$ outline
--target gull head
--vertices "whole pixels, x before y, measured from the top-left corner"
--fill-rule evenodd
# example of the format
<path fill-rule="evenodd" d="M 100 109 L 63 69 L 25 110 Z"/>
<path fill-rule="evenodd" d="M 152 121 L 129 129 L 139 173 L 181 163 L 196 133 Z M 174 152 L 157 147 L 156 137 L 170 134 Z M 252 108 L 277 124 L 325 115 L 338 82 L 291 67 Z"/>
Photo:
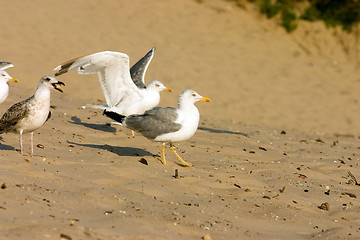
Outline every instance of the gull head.
<path fill-rule="evenodd" d="M 190 89 L 186 89 L 188 90 L 184 90 L 180 95 L 179 99 L 179 103 L 185 102 L 189 102 L 194 103 L 198 101 L 210 102 L 211 100 L 210 98 L 206 97 L 204 97 L 200 95 L 195 91 Z"/>
<path fill-rule="evenodd" d="M 65 84 L 63 82 L 59 81 L 53 77 L 49 76 L 45 76 L 41 78 L 40 83 L 41 84 L 45 84 L 47 87 L 52 88 L 61 92 L 63 92 L 63 89 L 62 91 L 61 86 L 65 86 Z"/>
<path fill-rule="evenodd" d="M 149 89 L 159 92 L 164 91 L 170 92 L 174 91 L 170 88 L 168 88 L 162 83 L 159 81 L 155 80 L 153 81 L 152 81 L 148 84 L 147 89 Z"/>
<path fill-rule="evenodd" d="M 2 70 L 0 70 L 0 78 L 1 80 L 6 82 L 11 81 L 15 82 L 16 84 L 18 81 L 18 80 L 14 78 L 11 77 L 6 71 Z"/>

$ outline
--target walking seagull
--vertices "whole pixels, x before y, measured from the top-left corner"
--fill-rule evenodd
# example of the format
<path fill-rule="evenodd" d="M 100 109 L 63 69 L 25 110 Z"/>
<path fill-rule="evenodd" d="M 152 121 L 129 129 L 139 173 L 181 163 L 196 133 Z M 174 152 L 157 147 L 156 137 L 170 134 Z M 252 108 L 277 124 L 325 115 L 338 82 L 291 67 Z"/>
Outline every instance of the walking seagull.
<path fill-rule="evenodd" d="M 115 112 L 105 109 L 104 114 L 112 119 L 117 121 L 123 125 L 142 134 L 145 137 L 156 142 L 162 142 L 161 152 L 162 154 L 162 163 L 166 165 L 165 152 L 165 144 L 169 142 L 171 151 L 173 152 L 183 166 L 192 166 L 183 160 L 176 152 L 174 148 L 173 143 L 187 140 L 193 136 L 197 129 L 200 117 L 199 112 L 194 103 L 200 101 L 210 102 L 210 98 L 200 96 L 198 93 L 189 89 L 181 93 L 178 100 L 178 108 L 167 107 L 167 108 L 156 107 L 147 111 L 143 114 L 136 114 L 127 116 L 121 115 Z"/>
<path fill-rule="evenodd" d="M 62 85 L 66 85 L 62 82 L 57 80 L 53 77 L 49 76 L 45 76 L 41 78 L 37 88 L 34 95 L 27 99 L 23 101 L 17 103 L 10 107 L 4 114 L 0 120 L 0 134 L 10 132 L 20 133 L 20 150 L 22 155 L 23 153 L 22 134 L 30 132 L 31 134 L 30 138 L 31 146 L 31 155 L 33 155 L 33 132 L 37 129 L 41 127 L 51 116 L 50 107 L 50 89 L 55 89 L 61 92 L 63 92 L 60 87 Z"/>
<path fill-rule="evenodd" d="M 158 105 L 160 101 L 160 92 L 164 90 L 172 93 L 172 89 L 166 87 L 159 81 L 151 81 L 146 87 L 144 79 L 146 71 L 153 57 L 155 49 L 153 48 L 129 70 L 129 56 L 123 53 L 108 51 L 100 52 L 70 60 L 55 68 L 55 77 L 78 68 L 78 74 L 98 74 L 99 79 L 107 105 L 102 106 L 90 105 L 92 107 L 103 109 L 127 116 L 133 114 L 141 114 L 150 109 Z"/>
<path fill-rule="evenodd" d="M 9 92 L 9 87 L 7 83 L 9 80 L 14 82 L 17 83 L 18 81 L 17 79 L 13 78 L 5 71 L 4 70 L 8 68 L 13 67 L 13 64 L 9 62 L 0 62 L 0 104 L 4 102 L 8 96 Z"/>

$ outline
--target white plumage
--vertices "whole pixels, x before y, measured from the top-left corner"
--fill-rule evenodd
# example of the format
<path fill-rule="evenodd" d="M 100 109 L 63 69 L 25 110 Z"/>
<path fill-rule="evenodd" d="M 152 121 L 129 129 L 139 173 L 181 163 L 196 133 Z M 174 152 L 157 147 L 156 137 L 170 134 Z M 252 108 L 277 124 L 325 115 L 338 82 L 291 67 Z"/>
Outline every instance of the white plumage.
<path fill-rule="evenodd" d="M 75 69 L 77 69 L 79 74 L 98 74 L 99 79 L 107 105 L 103 106 L 89 105 L 96 108 L 105 109 L 116 112 L 122 115 L 139 114 L 158 105 L 160 100 L 160 92 L 164 90 L 171 92 L 172 90 L 165 87 L 160 81 L 152 81 L 145 87 L 144 78 L 146 70 L 153 56 L 154 49 L 152 49 L 137 63 L 129 70 L 129 58 L 126 54 L 118 52 L 107 51 L 95 53 L 87 56 L 77 58 L 69 61 L 55 68 L 55 76 L 57 76 Z"/>
<path fill-rule="evenodd" d="M 9 87 L 7 82 L 10 80 L 16 83 L 19 81 L 17 79 L 13 78 L 5 71 L 4 70 L 8 68 L 13 67 L 13 64 L 9 62 L 0 62 L 0 104 L 5 101 L 8 96 L 9 92 Z"/>
<path fill-rule="evenodd" d="M 166 164 L 164 149 L 166 143 L 170 143 L 170 148 L 184 166 L 192 166 L 183 160 L 176 152 L 173 147 L 173 143 L 187 140 L 193 136 L 197 129 L 200 117 L 199 112 L 194 103 L 198 101 L 203 101 L 210 102 L 209 98 L 200 96 L 199 94 L 192 90 L 189 89 L 182 92 L 179 97 L 178 104 L 178 108 L 170 108 L 172 107 L 163 108 L 157 107 L 147 111 L 143 114 L 136 114 L 127 116 L 119 115 L 118 113 L 106 110 L 104 112 L 105 115 L 117 121 L 121 124 L 133 130 L 154 141 L 163 143 L 161 148 L 163 164 Z"/>

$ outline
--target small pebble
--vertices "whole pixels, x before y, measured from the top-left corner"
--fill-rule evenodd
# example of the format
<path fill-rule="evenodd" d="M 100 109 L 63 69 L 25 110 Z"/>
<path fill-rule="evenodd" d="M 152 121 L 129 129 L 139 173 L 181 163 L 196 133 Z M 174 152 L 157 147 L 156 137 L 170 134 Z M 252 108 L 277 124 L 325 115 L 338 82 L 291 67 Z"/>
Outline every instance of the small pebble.
<path fill-rule="evenodd" d="M 238 188 L 240 188 L 242 187 L 238 184 L 234 183 L 234 186 Z"/>
<path fill-rule="evenodd" d="M 44 145 L 42 144 L 37 144 L 37 147 L 41 149 L 44 149 Z"/>
<path fill-rule="evenodd" d="M 352 193 L 346 192 L 340 193 L 343 195 L 347 195 L 352 198 L 356 198 L 356 195 Z"/>
<path fill-rule="evenodd" d="M 324 202 L 326 203 L 323 203 L 318 207 L 323 210 L 329 211 L 330 207 L 328 202 Z"/>
<path fill-rule="evenodd" d="M 178 169 L 175 169 L 174 178 L 179 178 L 179 176 Z"/>
<path fill-rule="evenodd" d="M 113 211 L 105 211 L 104 213 L 105 215 L 109 215 L 113 213 Z"/>
<path fill-rule="evenodd" d="M 72 239 L 69 235 L 61 233 L 60 236 L 61 240 L 72 240 Z"/>
<path fill-rule="evenodd" d="M 212 239 L 209 234 L 205 234 L 207 235 L 204 235 L 202 239 L 205 240 L 212 240 Z"/>
<path fill-rule="evenodd" d="M 148 165 L 148 163 L 146 159 L 144 158 L 142 158 L 138 161 L 141 163 L 145 165 Z"/>
<path fill-rule="evenodd" d="M 259 147 L 260 150 L 267 151 L 267 149 L 263 147 Z"/>

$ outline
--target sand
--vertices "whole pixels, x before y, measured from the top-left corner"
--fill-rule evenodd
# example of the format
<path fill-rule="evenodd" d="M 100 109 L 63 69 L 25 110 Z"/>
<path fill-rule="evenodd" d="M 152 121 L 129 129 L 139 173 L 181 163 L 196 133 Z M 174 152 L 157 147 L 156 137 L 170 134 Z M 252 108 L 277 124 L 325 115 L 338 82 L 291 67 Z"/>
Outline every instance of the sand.
<path fill-rule="evenodd" d="M 179 155 L 195 166 L 187 168 L 181 167 L 170 150 L 166 149 L 168 164 L 163 166 L 159 160 L 160 144 L 147 140 L 137 133 L 133 139 L 129 130 L 119 126 L 108 125 L 109 120 L 97 109 L 82 108 L 86 103 L 101 104 L 105 103 L 97 77 L 93 75 L 79 75 L 74 71 L 57 78 L 65 83 L 64 93 L 52 91 L 52 118 L 34 134 L 35 156 L 30 156 L 29 135 L 24 135 L 25 155 L 20 155 L 17 134 L 3 134 L 0 146 L 0 239 L 275 239 L 360 239 L 360 171 L 359 167 L 360 145 L 359 97 L 360 81 L 360 49 L 356 34 L 347 34 L 338 29 L 328 29 L 321 23 L 299 23 L 299 28 L 292 34 L 287 34 L 274 19 L 270 21 L 258 14 L 251 4 L 242 0 L 240 8 L 230 1 L 215 0 L 203 1 L 186 0 L 126 1 L 64 1 L 26 0 L 20 1 L 1 1 L 0 28 L 0 44 L 1 60 L 13 62 L 15 66 L 7 72 L 20 80 L 18 84 L 10 83 L 10 96 L 0 107 L 1 114 L 13 104 L 32 95 L 42 75 L 54 75 L 53 68 L 71 58 L 105 50 L 120 51 L 128 54 L 132 65 L 154 46 L 156 50 L 146 76 L 146 82 L 155 79 L 174 89 L 174 93 L 162 93 L 160 106 L 176 106 L 178 95 L 188 87 L 213 100 L 209 103 L 196 103 L 201 115 L 199 129 L 191 139 L 177 144 Z"/>

